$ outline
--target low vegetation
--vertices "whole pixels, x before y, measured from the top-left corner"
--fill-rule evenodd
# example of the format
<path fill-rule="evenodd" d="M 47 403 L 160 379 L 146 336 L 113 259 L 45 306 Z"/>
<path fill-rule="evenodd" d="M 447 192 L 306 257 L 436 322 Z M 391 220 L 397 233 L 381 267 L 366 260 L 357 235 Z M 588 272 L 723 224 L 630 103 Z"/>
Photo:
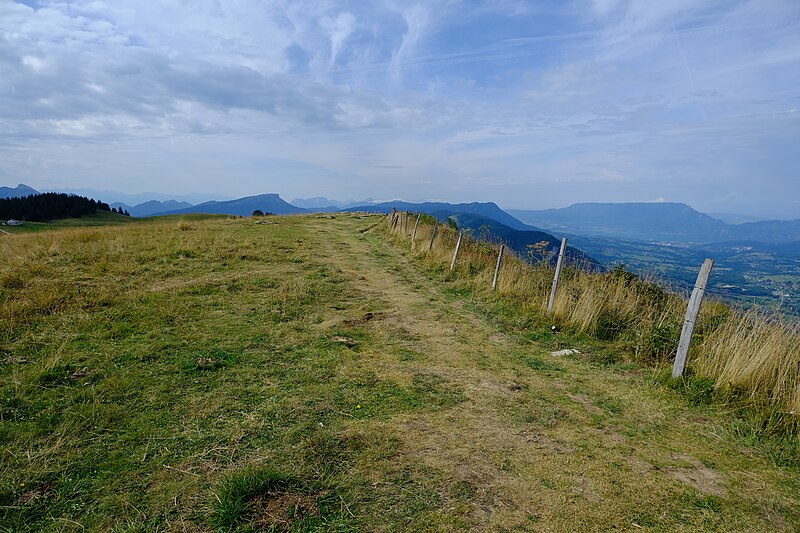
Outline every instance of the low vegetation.
<path fill-rule="evenodd" d="M 702 377 L 697 354 L 691 356 L 695 377 L 674 383 L 642 364 L 665 360 L 675 324 L 656 312 L 645 322 L 621 303 L 626 292 L 663 307 L 663 316 L 680 302 L 620 272 L 592 278 L 571 271 L 564 282 L 555 321 L 542 312 L 550 276 L 512 259 L 506 262 L 496 294 L 487 289 L 495 263 L 491 245 L 469 242 L 452 274 L 448 267 L 455 234 L 443 230 L 429 253 L 430 226 L 423 223 L 412 250 L 409 235 L 388 237 L 382 216 L 339 215 L 259 218 L 185 217 L 0 236 L 0 450 L 0 531 L 523 531 L 605 531 L 616 529 L 663 531 L 793 531 L 800 527 L 800 470 L 796 442 L 776 428 L 788 428 L 785 417 L 769 428 L 715 400 L 715 382 Z M 606 280 L 602 313 L 623 320 L 622 329 L 608 318 L 571 315 L 569 301 L 589 301 L 579 287 Z M 709 305 L 698 347 L 725 328 L 730 315 Z M 549 353 L 569 348 L 580 351 L 558 356 Z M 655 324 L 637 334 L 637 324 Z"/>
<path fill-rule="evenodd" d="M 687 379 L 708 379 L 713 381 L 713 393 L 718 399 L 750 410 L 761 419 L 766 432 L 796 436 L 800 430 L 800 333 L 797 322 L 758 310 L 744 311 L 732 308 L 712 297 L 705 301 L 697 324 Z M 604 274 L 566 268 L 554 304 L 553 321 L 563 327 L 612 344 L 628 361 L 659 368 L 671 365 L 679 339 L 686 309 L 686 298 L 653 282 L 639 279 L 621 266 Z M 531 267 L 529 263 L 513 255 L 505 259 L 496 294 L 516 309 L 524 310 L 533 322 L 546 320 L 542 312 L 547 306 L 553 274 L 545 261 Z M 497 249 L 483 242 L 466 239 L 460 251 L 458 267 L 450 276 L 459 288 L 485 293 L 489 288 L 496 263 Z M 430 269 L 439 269 L 450 262 L 457 237 L 453 228 L 440 227 L 432 249 L 428 251 L 434 220 L 426 216 L 417 233 L 416 253 L 425 252 L 424 260 Z M 411 240 L 400 226 L 393 234 Z"/>

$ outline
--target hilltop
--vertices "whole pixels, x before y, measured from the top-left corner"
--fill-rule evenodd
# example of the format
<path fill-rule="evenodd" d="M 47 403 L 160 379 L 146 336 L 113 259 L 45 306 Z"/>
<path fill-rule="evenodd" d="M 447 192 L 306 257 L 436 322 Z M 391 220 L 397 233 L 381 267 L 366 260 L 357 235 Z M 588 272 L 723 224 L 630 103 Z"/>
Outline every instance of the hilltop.
<path fill-rule="evenodd" d="M 160 215 L 191 214 L 195 213 L 214 214 L 225 214 L 241 216 L 249 216 L 256 210 L 260 210 L 265 213 L 282 214 L 295 214 L 307 212 L 306 210 L 292 205 L 284 201 L 277 193 L 256 195 L 227 201 L 210 201 L 189 207 L 150 214 L 151 216 Z"/>
<path fill-rule="evenodd" d="M 0 436 L 4 450 L 0 467 L 0 522 L 12 530 L 60 531 L 66 524 L 84 530 L 162 530 L 179 525 L 189 530 L 282 528 L 335 531 L 436 530 L 598 531 L 637 530 L 789 531 L 800 527 L 797 448 L 793 441 L 766 436 L 762 424 L 714 400 L 708 380 L 693 377 L 670 387 L 624 348 L 627 342 L 657 342 L 673 333 L 671 320 L 637 338 L 614 324 L 634 323 L 629 313 L 601 322 L 590 336 L 563 310 L 582 289 L 566 280 L 556 317 L 543 316 L 539 299 L 522 298 L 523 291 L 549 292 L 549 284 L 522 286 L 517 262 L 505 265 L 497 292 L 487 289 L 495 252 L 486 244 L 467 245 L 453 273 L 446 269 L 455 235 L 444 227 L 431 253 L 405 236 L 387 234 L 384 216 L 342 214 L 335 217 L 274 217 L 265 225 L 248 219 L 148 220 L 115 227 L 62 230 L 0 239 L 0 299 Z M 619 295 L 647 298 L 629 311 L 639 317 L 663 298 L 621 278 L 605 275 L 591 279 L 621 282 Z M 718 327 L 723 317 L 713 305 L 703 319 L 704 328 Z M 422 243 L 431 235 L 427 224 L 418 233 Z M 550 355 L 567 347 L 579 350 L 569 355 Z"/>
<path fill-rule="evenodd" d="M 14 198 L 27 196 L 32 195 L 38 194 L 40 192 L 24 184 L 19 184 L 15 188 L 0 186 L 0 199 L 7 198 Z"/>

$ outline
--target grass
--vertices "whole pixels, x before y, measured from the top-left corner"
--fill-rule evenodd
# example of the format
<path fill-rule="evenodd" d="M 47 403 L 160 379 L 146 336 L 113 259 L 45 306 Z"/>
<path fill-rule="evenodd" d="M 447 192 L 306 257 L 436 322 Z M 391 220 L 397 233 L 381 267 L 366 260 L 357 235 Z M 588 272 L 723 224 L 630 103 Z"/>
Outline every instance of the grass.
<path fill-rule="evenodd" d="M 25 222 L 19 226 L 2 226 L 2 230 L 7 234 L 13 235 L 17 234 L 32 233 L 57 229 L 77 227 L 104 226 L 130 223 L 136 220 L 129 217 L 108 211 L 98 211 L 97 213 L 76 218 L 61 219 L 49 222 Z M 0 237 L 4 236 L 3 232 L 0 232 Z"/>
<path fill-rule="evenodd" d="M 512 296 L 505 269 L 497 294 L 480 288 L 494 267 L 481 262 L 482 245 L 466 246 L 456 274 L 449 273 L 448 232 L 444 230 L 432 253 L 409 250 L 408 239 L 386 240 L 380 217 L 339 215 L 334 219 L 277 216 L 264 225 L 245 218 L 157 219 L 107 227 L 63 229 L 0 239 L 0 317 L 0 531 L 160 531 L 164 530 L 425 531 L 597 531 L 642 527 L 657 531 L 768 531 L 800 528 L 795 440 L 772 438 L 745 416 L 732 417 L 717 401 L 705 401 L 703 382 L 697 381 L 698 401 L 687 401 L 687 392 L 664 386 L 660 375 L 630 364 L 625 330 L 602 342 L 561 316 L 555 334 L 536 303 Z M 547 352 L 576 346 L 582 353 L 556 359 Z M 417 241 L 426 245 L 424 224 Z"/>
<path fill-rule="evenodd" d="M 496 293 L 492 295 L 505 313 L 525 316 L 528 323 L 539 324 L 549 321 L 562 326 L 567 332 L 583 335 L 614 348 L 610 359 L 624 359 L 638 364 L 658 367 L 670 365 L 680 336 L 686 305 L 684 297 L 647 280 L 642 280 L 620 268 L 604 274 L 591 273 L 569 268 L 565 270 L 554 305 L 553 316 L 544 315 L 552 281 L 552 271 L 546 268 L 533 267 L 511 254 L 505 260 Z M 709 394 L 734 407 L 748 409 L 761 418 L 765 432 L 800 436 L 800 331 L 796 322 L 762 311 L 741 311 L 707 298 L 699 316 L 689 363 L 691 372 L 713 384 Z M 496 247 L 467 239 L 460 253 L 458 268 L 444 279 L 453 280 L 449 290 L 463 293 L 488 295 L 497 255 Z M 442 227 L 430 252 L 432 221 L 424 218 L 413 251 L 430 273 L 444 274 L 450 261 L 456 237 L 454 229 Z"/>

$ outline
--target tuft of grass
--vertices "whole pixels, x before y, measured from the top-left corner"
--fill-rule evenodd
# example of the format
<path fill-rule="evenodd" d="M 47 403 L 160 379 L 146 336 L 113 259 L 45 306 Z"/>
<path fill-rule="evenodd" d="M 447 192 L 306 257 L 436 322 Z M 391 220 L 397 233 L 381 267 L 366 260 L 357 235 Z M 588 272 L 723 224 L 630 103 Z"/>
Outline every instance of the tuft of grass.
<path fill-rule="evenodd" d="M 281 493 L 290 490 L 297 490 L 300 485 L 299 479 L 267 467 L 257 467 L 251 466 L 229 475 L 219 486 L 215 493 L 216 501 L 210 520 L 212 526 L 220 528 L 232 528 L 247 520 L 250 514 L 249 503 L 258 496 Z"/>

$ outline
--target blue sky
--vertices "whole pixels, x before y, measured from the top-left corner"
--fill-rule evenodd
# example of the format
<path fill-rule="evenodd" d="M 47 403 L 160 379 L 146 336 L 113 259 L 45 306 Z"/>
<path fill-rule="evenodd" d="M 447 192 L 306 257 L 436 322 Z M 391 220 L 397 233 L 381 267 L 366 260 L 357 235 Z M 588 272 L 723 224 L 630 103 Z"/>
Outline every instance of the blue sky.
<path fill-rule="evenodd" d="M 113 0 L 0 2 L 0 185 L 23 182 L 37 188 L 109 189 L 132 193 L 148 191 L 182 194 L 192 191 L 231 197 L 278 191 L 285 199 L 322 195 L 336 199 L 360 198 L 496 202 L 506 208 L 558 207 L 585 201 L 681 201 L 708 212 L 733 212 L 800 219 L 800 3 L 795 0 L 721 1 L 686 0 L 467 1 L 401 1 Z"/>

